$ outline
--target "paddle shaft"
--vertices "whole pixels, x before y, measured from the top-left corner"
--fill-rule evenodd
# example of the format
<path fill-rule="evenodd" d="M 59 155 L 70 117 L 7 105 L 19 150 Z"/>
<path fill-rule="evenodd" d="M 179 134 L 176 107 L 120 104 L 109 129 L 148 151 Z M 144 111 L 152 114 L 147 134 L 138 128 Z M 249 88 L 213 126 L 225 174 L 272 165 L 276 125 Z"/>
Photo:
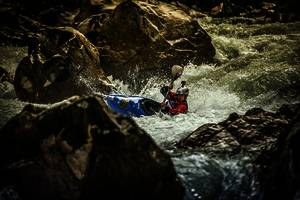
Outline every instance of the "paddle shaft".
<path fill-rule="evenodd" d="M 164 104 L 170 91 L 170 87 L 168 87 L 168 90 L 162 102 Z M 172 79 L 171 83 L 169 84 L 172 85 L 174 83 L 175 79 Z"/>
<path fill-rule="evenodd" d="M 176 80 L 181 76 L 183 72 L 183 68 L 177 65 L 174 65 L 172 68 L 172 79 L 170 85 L 173 85 L 175 80 Z M 168 90 L 162 102 L 163 105 L 167 99 L 167 97 L 170 91 L 170 87 L 168 87 Z"/>

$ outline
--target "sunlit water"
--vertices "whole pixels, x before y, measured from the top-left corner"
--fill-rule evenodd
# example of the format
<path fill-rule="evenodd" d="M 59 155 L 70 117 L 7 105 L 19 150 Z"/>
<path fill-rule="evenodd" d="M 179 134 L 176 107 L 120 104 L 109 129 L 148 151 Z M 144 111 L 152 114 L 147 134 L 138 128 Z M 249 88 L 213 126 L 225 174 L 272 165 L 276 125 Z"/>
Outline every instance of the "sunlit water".
<path fill-rule="evenodd" d="M 153 137 L 155 141 L 171 155 L 177 171 L 187 189 L 186 199 L 260 199 L 260 187 L 255 175 L 255 170 L 247 157 L 233 159 L 215 158 L 196 152 L 179 152 L 174 148 L 173 144 L 202 125 L 208 123 L 217 123 L 227 118 L 230 113 L 235 112 L 242 114 L 254 107 L 260 107 L 273 112 L 285 103 L 299 102 L 299 95 L 296 90 L 285 88 L 296 88 L 300 79 L 300 60 L 299 55 L 300 37 L 300 23 L 280 24 L 255 24 L 249 25 L 241 23 L 230 24 L 230 19 L 221 21 L 208 18 L 204 18 L 198 21 L 202 27 L 208 32 L 217 51 L 216 59 L 220 63 L 216 65 L 209 65 L 205 64 L 196 66 L 192 62 L 184 66 L 184 73 L 175 83 L 175 88 L 179 86 L 181 80 L 186 80 L 191 93 L 188 98 L 189 110 L 188 114 L 182 114 L 172 117 L 165 115 L 161 116 L 157 115 L 135 119 L 139 126 L 145 130 Z M 160 102 L 164 99 L 159 91 L 161 86 L 167 84 L 166 80 L 162 80 L 156 77 L 152 77 L 140 92 L 129 91 L 128 86 L 117 80 L 110 78 L 121 93 L 129 95 L 142 95 Z M 1 122 L 1 127 L 12 117 L 20 111 L 26 103 L 21 102 L 15 99 L 8 99 L 0 98 Z M 25 50 L 12 48 L 13 56 L 8 53 L 0 64 L 7 69 L 14 68 L 25 53 Z"/>
<path fill-rule="evenodd" d="M 176 141 L 197 128 L 201 125 L 207 123 L 218 122 L 224 119 L 232 112 L 239 111 L 241 110 L 240 105 L 241 103 L 239 97 L 233 93 L 229 92 L 226 87 L 218 87 L 213 84 L 212 80 L 205 78 L 205 74 L 215 69 L 215 67 L 206 65 L 196 66 L 191 64 L 186 66 L 183 75 L 175 83 L 174 88 L 179 87 L 181 80 L 186 80 L 191 93 L 188 98 L 189 110 L 188 114 L 182 114 L 174 116 L 164 115 L 161 117 L 158 115 L 140 118 L 136 118 L 137 123 L 149 133 L 159 143 L 171 143 Z M 167 83 L 162 80 L 151 88 L 143 91 L 140 95 L 149 97 L 159 102 L 163 101 L 163 96 L 159 93 L 160 86 Z"/>

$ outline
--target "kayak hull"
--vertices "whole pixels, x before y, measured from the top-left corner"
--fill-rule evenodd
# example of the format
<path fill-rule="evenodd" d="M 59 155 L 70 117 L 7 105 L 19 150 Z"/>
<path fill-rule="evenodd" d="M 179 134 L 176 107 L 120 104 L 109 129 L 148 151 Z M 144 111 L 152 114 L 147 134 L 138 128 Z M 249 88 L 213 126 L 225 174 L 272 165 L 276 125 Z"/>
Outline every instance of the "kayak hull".
<path fill-rule="evenodd" d="M 127 116 L 136 117 L 149 116 L 153 115 L 158 112 L 159 112 L 160 108 L 160 103 L 152 99 L 140 96 L 128 96 L 116 94 L 110 94 L 112 95 L 108 95 L 104 98 L 108 106 L 113 111 L 122 115 Z"/>

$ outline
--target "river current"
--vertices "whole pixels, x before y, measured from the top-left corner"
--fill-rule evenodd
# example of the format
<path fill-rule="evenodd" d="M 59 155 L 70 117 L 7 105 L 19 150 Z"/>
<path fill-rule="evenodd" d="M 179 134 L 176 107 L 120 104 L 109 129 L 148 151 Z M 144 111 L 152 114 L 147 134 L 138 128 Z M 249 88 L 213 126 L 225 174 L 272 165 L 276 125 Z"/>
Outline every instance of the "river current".
<path fill-rule="evenodd" d="M 201 65 L 194 65 L 192 60 L 185 66 L 183 74 L 175 83 L 175 88 L 179 86 L 181 80 L 186 80 L 190 91 L 188 99 L 189 107 L 189 113 L 172 117 L 165 115 L 161 117 L 157 115 L 135 119 L 138 125 L 149 133 L 157 143 L 171 155 L 177 171 L 187 189 L 186 200 L 199 199 L 261 199 L 260 185 L 256 178 L 254 168 L 246 157 L 232 159 L 224 158 L 213 158 L 195 151 L 181 152 L 174 148 L 173 144 L 202 125 L 208 123 L 217 123 L 227 118 L 230 113 L 235 112 L 243 114 L 252 107 L 260 107 L 269 111 L 276 111 L 282 104 L 299 102 L 300 58 L 300 23 L 258 23 L 252 20 L 240 18 L 223 19 L 201 18 L 198 22 L 207 32 L 211 36 L 213 44 L 217 51 L 215 58 L 218 64 L 212 65 L 205 64 Z M 122 93 L 145 96 L 161 102 L 163 98 L 159 91 L 161 86 L 169 83 L 156 77 L 150 78 L 141 91 L 137 93 L 129 90 L 127 85 L 110 77 L 114 84 Z M 18 63 L 26 54 L 26 48 L 14 47 L 1 47 L 1 66 L 11 71 L 15 69 Z M 0 127 L 21 110 L 26 103 L 1 95 L 0 100 L 0 108 L 1 114 Z"/>

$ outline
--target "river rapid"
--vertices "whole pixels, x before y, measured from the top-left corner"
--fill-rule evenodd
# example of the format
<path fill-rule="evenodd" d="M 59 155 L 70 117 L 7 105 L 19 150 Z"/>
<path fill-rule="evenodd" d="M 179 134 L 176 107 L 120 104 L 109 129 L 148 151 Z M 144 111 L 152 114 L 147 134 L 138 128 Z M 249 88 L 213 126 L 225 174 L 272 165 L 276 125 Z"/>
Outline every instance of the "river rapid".
<path fill-rule="evenodd" d="M 247 157 L 233 158 L 217 158 L 202 154 L 196 151 L 182 151 L 175 149 L 173 144 L 205 123 L 217 123 L 227 118 L 230 113 L 235 112 L 243 114 L 252 107 L 260 107 L 269 111 L 276 111 L 282 104 L 299 102 L 300 58 L 300 23 L 263 23 L 249 19 L 238 18 L 222 19 L 203 18 L 198 21 L 211 37 L 217 52 L 215 59 L 217 64 L 211 65 L 205 64 L 197 66 L 193 64 L 192 59 L 184 68 L 184 73 L 175 83 L 175 88 L 179 86 L 181 80 L 186 80 L 190 91 L 188 99 L 189 107 L 189 113 L 171 117 L 166 115 L 135 118 L 137 124 L 149 133 L 157 143 L 171 155 L 177 171 L 187 189 L 186 199 L 261 199 L 261 186 L 255 176 L 255 169 Z M 161 86 L 169 83 L 156 77 L 150 78 L 141 91 L 130 91 L 128 86 L 121 81 L 110 77 L 114 84 L 122 93 L 145 96 L 161 102 L 163 98 L 159 91 Z M 0 110 L 1 114 L 0 127 L 21 110 L 26 103 L 10 98 L 8 94 L 14 88 L 7 88 L 7 92 L 0 99 Z M 9 71 L 13 72 L 19 62 L 26 54 L 26 48 L 14 47 L 1 47 L 1 65 Z"/>
<path fill-rule="evenodd" d="M 208 32 L 217 51 L 216 58 L 218 64 L 214 65 L 205 64 L 198 66 L 194 65 L 192 61 L 185 66 L 183 75 L 175 83 L 175 88 L 179 87 L 181 80 L 186 80 L 190 91 L 188 99 L 189 107 L 189 113 L 172 117 L 165 115 L 161 117 L 155 116 L 136 118 L 137 123 L 151 135 L 159 145 L 166 149 L 172 156 L 178 173 L 187 187 L 187 199 L 261 199 L 261 188 L 256 176 L 255 168 L 250 162 L 248 157 L 244 157 L 231 159 L 227 158 L 213 158 L 208 155 L 204 155 L 196 151 L 186 152 L 181 152 L 173 147 L 176 142 L 202 125 L 208 123 L 217 123 L 227 118 L 230 113 L 235 112 L 242 115 L 248 110 L 255 107 L 260 107 L 268 111 L 275 111 L 282 105 L 286 103 L 295 103 L 300 101 L 299 91 L 300 69 L 300 23 L 290 23 L 286 24 L 278 23 L 264 24 L 248 19 L 239 18 L 221 19 L 204 18 L 199 20 L 200 25 Z M 168 84 L 165 80 L 161 80 L 153 77 L 144 87 L 140 93 L 131 93 L 126 85 L 116 79 L 114 83 L 126 94 L 135 94 L 149 97 L 161 102 L 163 98 L 158 89 L 163 85 Z"/>

